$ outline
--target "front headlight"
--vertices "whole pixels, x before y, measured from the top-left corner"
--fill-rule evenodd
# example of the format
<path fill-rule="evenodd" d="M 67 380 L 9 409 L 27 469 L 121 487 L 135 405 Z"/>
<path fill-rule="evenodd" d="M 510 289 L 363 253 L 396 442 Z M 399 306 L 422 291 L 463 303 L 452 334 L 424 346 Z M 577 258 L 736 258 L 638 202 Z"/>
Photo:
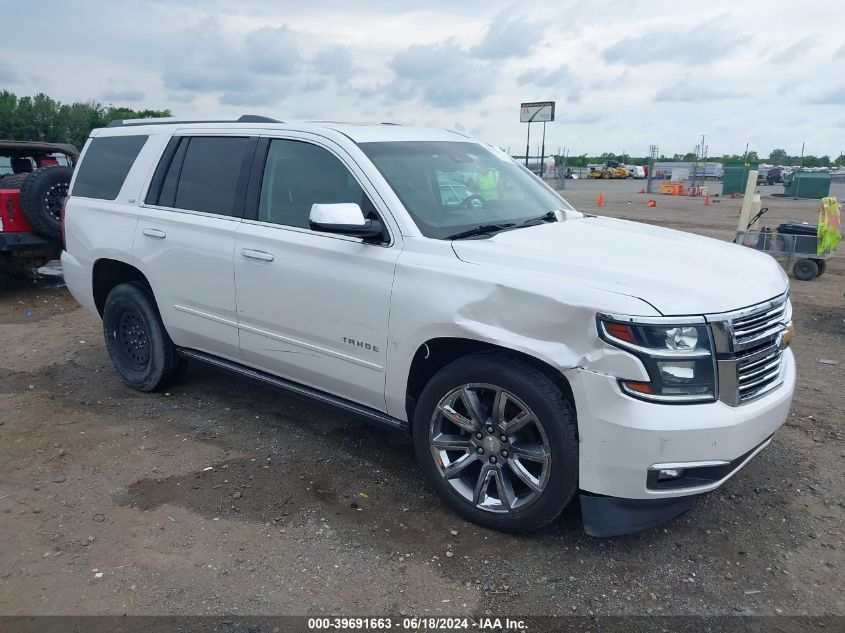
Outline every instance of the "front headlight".
<path fill-rule="evenodd" d="M 716 372 L 712 338 L 709 326 L 705 323 L 673 323 L 668 317 L 665 324 L 649 319 L 649 323 L 639 323 L 620 320 L 607 315 L 598 314 L 597 325 L 600 338 L 612 345 L 625 350 L 637 356 L 645 366 L 650 378 L 648 382 L 620 380 L 620 386 L 624 392 L 634 397 L 649 401 L 667 403 L 698 403 L 716 400 Z"/>

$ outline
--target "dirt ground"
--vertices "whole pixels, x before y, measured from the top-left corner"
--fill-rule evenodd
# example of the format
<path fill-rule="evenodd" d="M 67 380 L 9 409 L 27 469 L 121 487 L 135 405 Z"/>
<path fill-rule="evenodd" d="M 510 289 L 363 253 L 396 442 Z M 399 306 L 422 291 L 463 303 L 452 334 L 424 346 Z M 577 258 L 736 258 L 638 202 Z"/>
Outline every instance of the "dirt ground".
<path fill-rule="evenodd" d="M 83 311 L 57 281 L 25 282 L 0 277 L 0 603 L 0 614 L 362 614 L 425 615 L 452 614 L 845 614 L 845 467 L 843 372 L 845 365 L 845 262 L 832 259 L 825 275 L 811 282 L 792 281 L 799 380 L 791 416 L 769 447 L 737 476 L 668 526 L 628 537 L 598 541 L 583 534 L 577 508 L 569 509 L 551 528 L 532 536 L 511 536 L 483 530 L 450 514 L 424 485 L 406 438 L 194 365 L 183 382 L 164 394 L 139 394 L 126 388 L 108 362 L 99 321 Z M 627 183 L 606 183 L 604 208 L 597 209 L 595 183 L 573 183 L 564 194 L 582 210 L 654 223 L 725 239 L 733 234 L 740 202 L 715 198 L 708 208 L 702 200 L 658 197 L 655 209 Z M 769 225 L 783 219 L 815 219 L 816 203 L 767 198 Z"/>

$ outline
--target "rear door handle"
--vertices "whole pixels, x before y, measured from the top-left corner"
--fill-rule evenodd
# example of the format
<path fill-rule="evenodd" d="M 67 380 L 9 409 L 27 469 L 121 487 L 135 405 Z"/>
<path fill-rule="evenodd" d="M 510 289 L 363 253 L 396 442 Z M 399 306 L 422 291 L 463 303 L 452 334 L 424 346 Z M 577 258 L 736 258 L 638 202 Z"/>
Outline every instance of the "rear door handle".
<path fill-rule="evenodd" d="M 248 249 L 242 249 L 241 252 L 242 256 L 253 259 L 270 262 L 274 260 L 274 256 L 271 254 L 263 251 Z"/>
<path fill-rule="evenodd" d="M 166 233 L 160 230 L 151 228 L 144 228 L 142 231 L 143 235 L 154 238 L 162 239 L 166 237 Z"/>

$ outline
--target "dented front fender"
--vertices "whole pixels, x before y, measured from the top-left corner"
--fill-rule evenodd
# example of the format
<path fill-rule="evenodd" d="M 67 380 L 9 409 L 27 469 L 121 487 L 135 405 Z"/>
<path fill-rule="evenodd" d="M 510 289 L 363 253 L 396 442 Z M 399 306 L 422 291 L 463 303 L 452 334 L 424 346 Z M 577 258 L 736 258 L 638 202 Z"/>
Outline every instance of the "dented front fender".
<path fill-rule="evenodd" d="M 453 255 L 448 242 L 412 238 L 405 241 L 405 249 L 397 262 L 392 295 L 387 357 L 386 398 L 389 414 L 406 420 L 405 401 L 409 370 L 415 353 L 428 340 L 447 337 L 480 341 L 530 355 L 560 371 L 579 367 L 629 380 L 648 380 L 648 375 L 638 359 L 603 342 L 597 335 L 595 316 L 598 311 L 659 316 L 654 308 L 638 298 L 564 282 L 550 274 L 539 275 L 463 262 Z"/>

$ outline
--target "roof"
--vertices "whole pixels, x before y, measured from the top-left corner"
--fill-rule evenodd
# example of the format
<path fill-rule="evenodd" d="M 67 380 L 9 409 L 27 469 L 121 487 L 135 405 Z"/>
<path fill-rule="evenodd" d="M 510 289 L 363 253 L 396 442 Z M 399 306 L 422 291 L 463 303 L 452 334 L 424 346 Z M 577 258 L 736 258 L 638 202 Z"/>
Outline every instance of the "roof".
<path fill-rule="evenodd" d="M 215 117 L 209 118 L 177 118 L 135 119 L 111 122 L 107 128 L 99 130 L 96 135 L 130 134 L 137 133 L 142 128 L 154 129 L 161 133 L 171 133 L 176 129 L 205 129 L 241 127 L 251 130 L 292 130 L 318 133 L 324 133 L 329 130 L 340 133 L 358 143 L 385 141 L 470 141 L 469 137 L 457 132 L 401 125 L 394 123 L 361 123 L 326 121 L 281 121 L 258 115 L 244 115 L 238 118 Z"/>
<path fill-rule="evenodd" d="M 0 156 L 15 158 L 22 158 L 47 155 L 56 153 L 60 153 L 72 157 L 75 161 L 79 156 L 79 151 L 72 144 L 20 141 L 0 140 Z"/>
<path fill-rule="evenodd" d="M 302 126 L 312 126 L 332 129 L 345 135 L 354 141 L 360 143 L 386 141 L 472 141 L 468 136 L 456 132 L 424 127 L 408 126 L 389 123 L 366 124 L 346 123 L 341 122 L 303 121 Z"/>

